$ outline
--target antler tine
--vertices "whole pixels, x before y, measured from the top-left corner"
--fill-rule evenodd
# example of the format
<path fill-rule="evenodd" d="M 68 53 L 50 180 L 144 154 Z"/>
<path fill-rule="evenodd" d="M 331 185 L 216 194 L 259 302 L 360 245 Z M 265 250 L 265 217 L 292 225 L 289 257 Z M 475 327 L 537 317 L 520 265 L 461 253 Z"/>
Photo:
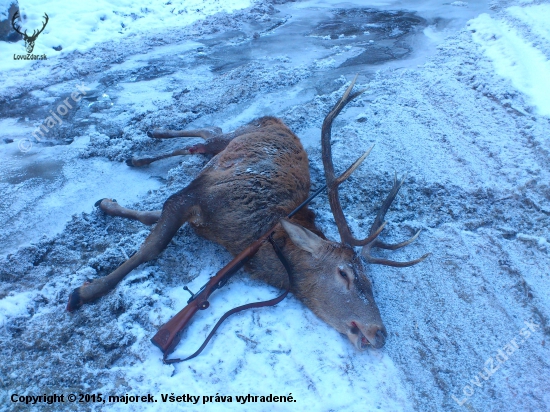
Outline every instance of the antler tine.
<path fill-rule="evenodd" d="M 400 243 L 396 244 L 388 244 L 377 240 L 374 246 L 378 248 L 380 248 L 390 250 L 396 250 L 400 248 L 402 248 L 410 244 L 417 239 L 421 231 L 422 230 L 418 230 L 419 231 L 409 239 Z"/>
<path fill-rule="evenodd" d="M 49 20 L 48 14 L 44 13 L 45 21 L 42 28 L 38 30 L 34 29 L 33 31 L 33 35 L 29 37 L 32 39 L 36 39 L 38 36 L 38 35 L 42 33 L 42 32 L 45 28 Z"/>
<path fill-rule="evenodd" d="M 349 177 L 353 172 L 366 158 L 370 153 L 374 146 L 374 145 L 370 148 L 361 156 L 343 173 L 337 178 L 335 179 L 334 183 L 338 185 L 339 185 L 349 178 Z"/>
<path fill-rule="evenodd" d="M 346 104 L 365 91 L 366 89 L 356 92 L 352 94 L 351 92 L 358 76 L 356 75 L 342 97 L 325 118 L 323 123 L 321 136 L 322 146 L 322 156 L 328 190 L 329 203 L 339 231 L 342 242 L 349 244 L 351 246 L 362 246 L 374 240 L 380 232 L 375 230 L 376 234 L 371 233 L 368 238 L 361 240 L 356 239 L 352 234 L 345 218 L 339 201 L 338 186 L 347 179 L 356 168 L 361 164 L 371 151 L 372 147 L 368 150 L 347 169 L 343 174 L 338 177 L 335 176 L 331 145 L 331 130 L 333 121 L 345 106 Z"/>
<path fill-rule="evenodd" d="M 371 263 L 378 264 L 395 267 L 409 267 L 421 262 L 427 258 L 431 253 L 426 253 L 421 257 L 415 260 L 403 262 L 398 262 L 386 259 L 376 258 L 370 255 L 370 250 L 373 245 L 366 245 L 363 249 L 362 253 L 366 260 Z"/>
<path fill-rule="evenodd" d="M 392 188 L 383 203 L 379 210 L 377 215 L 371 227 L 369 234 L 371 234 L 377 230 L 381 226 L 384 221 L 384 218 L 387 211 L 392 203 L 405 180 L 406 173 L 400 181 L 397 180 L 397 175 L 398 174 L 394 173 L 394 180 Z"/>
<path fill-rule="evenodd" d="M 421 231 L 420 229 L 416 234 L 406 241 L 396 244 L 387 244 L 380 241 L 375 237 L 374 240 L 363 247 L 362 253 L 366 260 L 372 263 L 396 267 L 406 267 L 414 265 L 426 259 L 430 254 L 430 252 L 415 260 L 404 262 L 397 262 L 385 259 L 376 258 L 371 255 L 370 252 L 372 248 L 380 248 L 392 250 L 396 250 L 408 245 L 418 238 Z M 386 213 L 398 192 L 404 182 L 406 175 L 399 181 L 397 179 L 397 175 L 395 173 L 393 187 L 383 203 L 371 227 L 370 233 L 371 237 L 375 234 L 380 233 L 386 222 L 381 223 L 384 218 Z"/>

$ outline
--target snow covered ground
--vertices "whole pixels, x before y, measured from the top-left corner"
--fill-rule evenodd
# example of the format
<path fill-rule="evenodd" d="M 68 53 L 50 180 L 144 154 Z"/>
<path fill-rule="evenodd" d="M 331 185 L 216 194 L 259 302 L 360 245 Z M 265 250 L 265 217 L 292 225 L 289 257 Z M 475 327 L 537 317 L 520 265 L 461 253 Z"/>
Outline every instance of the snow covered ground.
<path fill-rule="evenodd" d="M 10 402 L 11 395 L 65 394 L 154 395 L 158 403 L 132 405 L 132 410 L 249 410 L 382 411 L 499 410 L 543 411 L 549 409 L 550 221 L 550 4 L 545 1 L 443 2 L 381 1 L 340 3 L 333 1 L 206 1 L 174 1 L 158 4 L 119 1 L 67 6 L 55 1 L 20 3 L 29 27 L 39 24 L 44 11 L 51 17 L 46 30 L 38 38 L 34 53 L 48 55 L 46 62 L 13 61 L 11 55 L 24 53 L 22 42 L 0 46 L 0 200 L 0 326 L 0 410 L 28 410 L 28 406 Z M 359 87 L 371 86 L 335 122 L 333 142 L 337 167 L 344 168 L 357 153 L 376 142 L 369 159 L 342 189 L 342 203 L 356 234 L 367 231 L 396 171 L 409 174 L 399 197 L 390 211 L 384 239 L 395 242 L 422 228 L 420 239 L 402 251 L 379 255 L 402 261 L 432 251 L 429 260 L 411 268 L 368 267 L 380 311 L 389 333 L 385 348 L 360 353 L 292 296 L 274 307 L 242 312 L 227 320 L 201 356 L 185 364 L 163 365 L 160 351 L 148 341 L 160 326 L 184 306 L 188 297 L 182 286 L 196 290 L 232 257 L 219 246 L 198 237 L 185 225 L 159 258 L 133 271 L 112 293 L 70 315 L 64 310 L 69 292 L 89 278 L 107 275 L 137 249 L 150 230 L 142 224 L 104 216 L 92 206 L 101 197 L 115 197 L 121 204 L 143 210 L 159 209 L 168 196 L 188 184 L 208 160 L 201 157 L 173 158 L 136 170 L 122 162 L 134 154 L 159 153 L 184 142 L 155 142 L 144 134 L 152 127 L 187 128 L 215 125 L 229 131 L 263 114 L 281 117 L 301 138 L 310 157 L 312 182 L 323 182 L 319 143 L 322 119 L 357 72 Z M 274 296 L 279 291 L 248 279 L 244 273 L 212 296 L 210 308 L 197 315 L 173 356 L 183 356 L 196 350 L 220 315 L 233 306 Z M 82 98 L 39 141 L 32 133 L 78 89 Z M 335 240 L 338 236 L 325 196 L 312 202 L 325 235 Z M 236 395 L 292 395 L 296 403 L 237 403 Z M 162 395 L 201 395 L 198 404 L 162 402 Z M 202 402 L 202 396 L 231 395 L 233 402 Z M 104 404 L 79 404 L 82 410 L 102 408 Z M 130 405 L 114 404 L 110 409 L 128 410 Z M 42 405 L 43 410 L 60 410 L 59 405 Z"/>

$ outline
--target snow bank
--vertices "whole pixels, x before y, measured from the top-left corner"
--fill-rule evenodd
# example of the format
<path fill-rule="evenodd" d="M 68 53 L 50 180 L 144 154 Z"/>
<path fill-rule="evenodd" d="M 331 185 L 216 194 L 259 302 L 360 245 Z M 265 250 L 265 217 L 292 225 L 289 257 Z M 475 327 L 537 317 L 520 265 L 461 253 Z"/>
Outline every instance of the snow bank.
<path fill-rule="evenodd" d="M 510 80 L 515 88 L 528 96 L 530 102 L 541 115 L 550 116 L 550 60 L 550 24 L 550 5 L 545 4 L 522 7 L 517 6 L 508 8 L 505 12 L 513 19 L 494 18 L 486 14 L 482 14 L 467 25 L 473 33 L 474 40 L 481 45 L 486 55 L 492 60 L 495 72 L 501 76 Z"/>
<path fill-rule="evenodd" d="M 76 50 L 83 52 L 102 42 L 116 40 L 142 32 L 160 29 L 177 29 L 213 14 L 223 12 L 228 13 L 251 6 L 251 0 L 177 0 L 157 2 L 146 1 L 120 0 L 115 2 L 104 0 L 77 2 L 61 2 L 54 0 L 28 0 L 19 2 L 20 14 L 27 17 L 21 25 L 23 30 L 27 29 L 29 33 L 42 27 L 45 12 L 48 16 L 49 21 L 44 31 L 37 39 L 33 53 L 39 55 L 45 53 L 49 59 L 59 57 Z M 11 55 L 24 53 L 22 42 L 12 43 L 1 42 L 0 47 L 0 54 L 5 57 L 0 64 L 0 70 L 15 67 Z M 17 67 L 31 65 L 33 62 L 17 61 Z M 56 51 L 52 48 L 62 46 L 62 51 Z"/>

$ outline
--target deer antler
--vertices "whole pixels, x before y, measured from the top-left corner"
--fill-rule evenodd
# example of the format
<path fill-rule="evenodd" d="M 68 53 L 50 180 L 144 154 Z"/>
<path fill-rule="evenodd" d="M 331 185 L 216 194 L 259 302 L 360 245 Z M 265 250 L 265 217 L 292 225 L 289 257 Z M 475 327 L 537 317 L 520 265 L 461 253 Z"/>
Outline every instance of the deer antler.
<path fill-rule="evenodd" d="M 379 248 L 392 250 L 396 250 L 412 243 L 420 234 L 421 230 L 419 230 L 416 234 L 406 241 L 396 244 L 387 244 L 377 239 L 376 238 L 364 246 L 362 250 L 362 253 L 366 260 L 372 263 L 396 267 L 406 267 L 414 265 L 422 261 L 428 257 L 430 253 L 425 254 L 421 257 L 415 260 L 404 262 L 397 262 L 389 260 L 372 257 L 370 253 L 372 248 Z M 386 213 L 402 185 L 405 179 L 405 177 L 398 182 L 397 177 L 395 174 L 393 187 L 381 207 L 371 227 L 370 232 L 371 238 L 374 233 L 379 233 L 385 224 L 382 222 Z"/>
<path fill-rule="evenodd" d="M 408 240 L 397 244 L 387 244 L 376 239 L 386 224 L 383 220 L 387 211 L 403 183 L 405 178 L 398 182 L 396 175 L 392 189 L 383 203 L 371 227 L 368 238 L 360 240 L 353 236 L 342 210 L 338 195 L 338 186 L 345 181 L 370 153 L 372 147 L 365 152 L 362 156 L 339 177 L 335 177 L 330 140 L 332 123 L 334 119 L 339 114 L 346 104 L 365 91 L 363 90 L 350 94 L 357 78 L 357 74 L 344 94 L 324 120 L 322 128 L 322 157 L 328 190 L 328 194 L 331 210 L 335 219 L 342 242 L 352 246 L 363 246 L 362 253 L 369 262 L 391 266 L 400 267 L 411 266 L 420 262 L 430 255 L 429 253 L 416 260 L 405 262 L 395 262 L 390 260 L 375 258 L 370 255 L 370 250 L 375 247 L 393 250 L 401 248 L 413 242 L 419 235 L 420 231 Z"/>
<path fill-rule="evenodd" d="M 363 246 L 374 240 L 382 230 L 385 223 L 381 225 L 372 233 L 366 238 L 362 240 L 357 239 L 353 236 L 345 218 L 339 201 L 338 186 L 346 180 L 357 167 L 361 164 L 371 151 L 372 147 L 368 150 L 351 166 L 339 177 L 335 177 L 331 146 L 331 129 L 333 121 L 345 106 L 349 102 L 364 92 L 366 89 L 350 94 L 357 78 L 357 74 L 342 97 L 336 104 L 330 113 L 326 116 L 322 126 L 322 156 L 328 193 L 329 203 L 338 228 L 339 233 L 342 241 L 351 246 Z"/>

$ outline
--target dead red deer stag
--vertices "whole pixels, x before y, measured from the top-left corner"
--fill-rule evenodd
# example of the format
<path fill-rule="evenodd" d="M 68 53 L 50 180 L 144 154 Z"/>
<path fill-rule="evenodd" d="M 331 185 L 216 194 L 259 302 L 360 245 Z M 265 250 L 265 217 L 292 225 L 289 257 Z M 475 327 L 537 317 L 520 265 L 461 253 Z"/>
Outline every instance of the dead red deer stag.
<path fill-rule="evenodd" d="M 289 287 L 291 292 L 318 316 L 345 336 L 361 351 L 371 344 L 375 349 L 384 345 L 387 334 L 373 297 L 372 286 L 354 246 L 363 246 L 362 254 L 369 262 L 400 267 L 411 266 L 425 259 L 427 255 L 409 262 L 395 262 L 370 256 L 371 248 L 397 249 L 407 245 L 417 238 L 418 233 L 407 241 L 393 245 L 383 243 L 376 238 L 382 230 L 384 217 L 403 182 L 395 180 L 393 187 L 382 205 L 366 239 L 360 240 L 353 236 L 343 214 L 338 195 L 338 187 L 366 157 L 370 150 L 362 156 L 340 177 L 335 176 L 330 144 L 332 122 L 346 104 L 362 92 L 351 93 L 355 80 L 325 119 L 322 128 L 322 154 L 331 210 L 335 218 L 342 242 L 329 241 L 314 224 L 314 212 L 304 207 L 292 220 L 280 219 L 306 199 L 310 190 L 310 179 L 307 155 L 299 140 L 281 120 L 273 117 L 260 118 L 229 134 L 222 134 L 220 129 L 214 128 L 183 132 L 154 132 L 153 137 L 195 136 L 205 138 L 205 143 L 156 158 L 130 160 L 132 165 L 142 165 L 167 156 L 191 153 L 206 153 L 214 155 L 197 177 L 185 188 L 168 198 L 161 210 L 144 212 L 127 209 L 112 200 L 104 199 L 98 202 L 100 209 L 109 215 L 131 218 L 148 225 L 157 224 L 137 252 L 108 276 L 86 283 L 72 292 L 67 309 L 71 311 L 109 292 L 132 270 L 141 264 L 157 257 L 184 223 L 189 221 L 197 234 L 220 244 L 235 256 L 280 220 L 273 238 L 289 261 L 292 274 L 290 280 L 282 264 L 269 244 L 264 245 L 245 267 L 252 276 L 278 288 Z"/>

